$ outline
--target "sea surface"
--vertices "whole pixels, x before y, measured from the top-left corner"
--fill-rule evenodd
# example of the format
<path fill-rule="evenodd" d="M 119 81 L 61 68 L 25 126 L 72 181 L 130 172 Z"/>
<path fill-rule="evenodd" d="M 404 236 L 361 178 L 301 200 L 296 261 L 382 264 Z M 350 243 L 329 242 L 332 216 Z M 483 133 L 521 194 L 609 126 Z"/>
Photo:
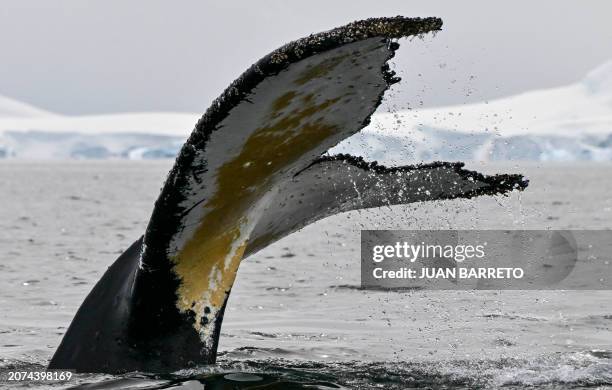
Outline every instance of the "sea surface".
<path fill-rule="evenodd" d="M 526 191 L 505 196 L 423 203 L 347 213 L 322 220 L 278 242 L 243 262 L 230 298 L 220 340 L 219 364 L 163 376 L 139 373 L 120 376 L 80 374 L 65 383 L 0 383 L 0 388 L 177 389 L 294 388 L 402 389 L 419 388 L 612 388 L 612 291 L 372 291 L 360 289 L 360 229 L 610 229 L 612 225 L 612 165 L 594 163 L 473 165 L 468 167 L 489 172 L 522 172 L 531 180 Z M 172 161 L 40 162 L 5 161 L 0 163 L 0 376 L 12 371 L 43 371 L 84 297 L 116 257 L 143 233 L 154 202 Z"/>

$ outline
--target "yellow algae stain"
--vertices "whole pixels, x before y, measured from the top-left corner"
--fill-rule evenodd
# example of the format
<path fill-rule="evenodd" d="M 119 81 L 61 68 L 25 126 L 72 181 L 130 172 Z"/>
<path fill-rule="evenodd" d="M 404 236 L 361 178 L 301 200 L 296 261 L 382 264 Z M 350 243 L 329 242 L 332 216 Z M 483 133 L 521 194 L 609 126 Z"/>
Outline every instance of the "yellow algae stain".
<path fill-rule="evenodd" d="M 343 60 L 349 56 L 348 53 L 329 58 L 328 58 L 313 66 L 308 68 L 302 72 L 294 82 L 296 84 L 301 86 L 314 79 L 319 79 L 323 77 L 333 71 Z"/>
<path fill-rule="evenodd" d="M 211 317 L 201 321 L 207 311 L 214 314 L 221 308 L 231 288 L 248 241 L 248 236 L 258 216 L 253 216 L 259 202 L 270 187 L 270 180 L 276 173 L 289 166 L 338 130 L 336 125 L 325 123 L 321 116 L 315 120 L 312 116 L 330 109 L 341 98 L 329 99 L 317 104 L 312 94 L 301 96 L 296 91 L 290 91 L 276 98 L 266 119 L 272 124 L 257 128 L 247 139 L 239 155 L 221 166 L 216 173 L 216 192 L 203 206 L 206 212 L 193 235 L 174 258 L 174 272 L 182 279 L 178 291 L 178 308 L 184 312 L 191 310 L 196 313 L 196 329 L 201 330 L 201 322 L 209 324 Z M 285 112 L 294 99 L 300 99 L 298 108 Z"/>

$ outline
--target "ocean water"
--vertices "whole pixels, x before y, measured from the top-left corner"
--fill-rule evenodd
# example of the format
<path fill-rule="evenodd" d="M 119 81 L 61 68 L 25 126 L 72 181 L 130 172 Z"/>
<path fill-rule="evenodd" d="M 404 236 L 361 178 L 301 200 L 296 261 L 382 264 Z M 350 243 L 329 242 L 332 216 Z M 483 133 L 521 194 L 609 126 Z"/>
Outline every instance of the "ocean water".
<path fill-rule="evenodd" d="M 612 388 L 612 291 L 370 291 L 359 288 L 359 233 L 361 229 L 516 229 L 531 228 L 608 229 L 612 227 L 612 165 L 591 163 L 569 164 L 527 164 L 470 165 L 485 172 L 523 172 L 531 180 L 527 191 L 506 196 L 424 203 L 347 213 L 320 221 L 278 242 L 243 262 L 228 305 L 220 342 L 219 364 L 163 376 L 140 373 L 120 376 L 80 374 L 67 383 L 0 383 L 0 388 L 63 388 L 146 389 L 169 388 L 196 389 L 275 388 L 524 388 Z M 41 162 L 3 161 L 0 168 L 0 376 L 10 371 L 43 371 L 82 300 L 116 257 L 142 233 L 171 161 Z"/>

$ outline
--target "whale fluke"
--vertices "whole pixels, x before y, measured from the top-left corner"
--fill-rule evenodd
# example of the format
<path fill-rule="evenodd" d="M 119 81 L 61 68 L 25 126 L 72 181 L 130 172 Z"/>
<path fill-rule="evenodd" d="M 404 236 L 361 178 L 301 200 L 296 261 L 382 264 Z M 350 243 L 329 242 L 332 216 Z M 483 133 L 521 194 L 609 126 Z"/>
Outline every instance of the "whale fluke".
<path fill-rule="evenodd" d="M 364 20 L 292 42 L 262 58 L 227 88 L 205 113 L 182 148 L 157 200 L 145 233 L 113 264 L 94 288 L 79 310 L 50 363 L 50 368 L 67 368 L 79 371 L 112 373 L 129 371 L 168 372 L 196 365 L 214 363 L 223 314 L 241 260 L 283 237 L 321 218 L 351 210 L 422 201 L 504 193 L 525 187 L 528 183 L 519 175 L 486 176 L 464 169 L 461 163 L 437 163 L 399 167 L 386 167 L 347 155 L 325 156 L 326 151 L 368 125 L 386 90 L 399 80 L 386 64 L 399 46 L 395 39 L 440 30 L 441 19 L 392 17 Z"/>
<path fill-rule="evenodd" d="M 526 180 L 519 175 L 504 175 L 486 176 L 463 168 L 464 163 L 433 162 L 435 163 L 392 167 L 386 167 L 373 162 L 366 162 L 361 158 L 348 155 L 323 156 L 295 176 L 279 186 L 273 200 L 254 228 L 245 252 L 245 257 L 252 254 L 283 237 L 325 217 L 348 211 L 424 201 L 460 198 L 469 198 L 480 195 L 493 195 L 515 190 L 523 190 L 527 185 Z"/>

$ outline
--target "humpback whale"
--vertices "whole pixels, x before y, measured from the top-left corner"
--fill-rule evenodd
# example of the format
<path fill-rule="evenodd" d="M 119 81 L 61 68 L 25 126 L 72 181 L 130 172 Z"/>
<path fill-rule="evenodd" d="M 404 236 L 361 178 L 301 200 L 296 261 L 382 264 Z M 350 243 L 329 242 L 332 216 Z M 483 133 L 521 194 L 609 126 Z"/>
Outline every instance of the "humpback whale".
<path fill-rule="evenodd" d="M 439 18 L 407 18 L 398 16 L 363 20 L 294 41 L 264 56 L 231 84 L 204 114 L 183 146 L 162 188 L 144 234 L 113 263 L 83 302 L 49 364 L 50 369 L 71 369 L 81 372 L 117 373 L 130 371 L 169 372 L 198 365 L 214 363 L 224 311 L 241 261 L 270 244 L 317 220 L 345 211 L 415 202 L 499 194 L 525 189 L 527 182 L 521 175 L 507 174 L 488 176 L 464 169 L 462 163 L 440 162 L 407 166 L 387 167 L 349 155 L 327 155 L 328 149 L 367 126 L 387 89 L 400 80 L 387 64 L 399 47 L 398 39 L 441 30 L 442 22 Z"/>

